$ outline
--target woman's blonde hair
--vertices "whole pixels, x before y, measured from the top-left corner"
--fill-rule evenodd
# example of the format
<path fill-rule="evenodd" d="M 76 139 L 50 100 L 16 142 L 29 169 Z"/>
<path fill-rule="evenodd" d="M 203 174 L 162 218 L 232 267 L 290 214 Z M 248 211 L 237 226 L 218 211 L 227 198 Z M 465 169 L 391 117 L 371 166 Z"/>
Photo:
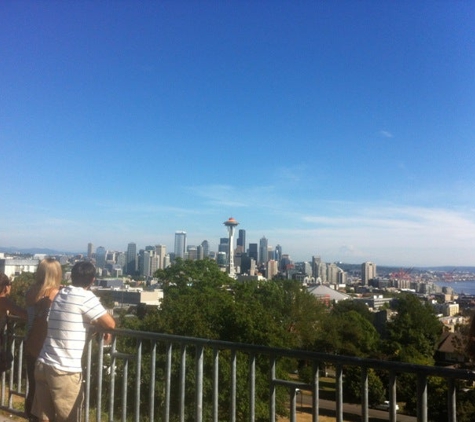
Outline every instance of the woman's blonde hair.
<path fill-rule="evenodd" d="M 46 258 L 41 261 L 38 267 L 35 278 L 38 291 L 36 295 L 37 300 L 49 293 L 52 289 L 59 288 L 62 280 L 62 270 L 61 266 L 59 262 L 53 258 Z"/>

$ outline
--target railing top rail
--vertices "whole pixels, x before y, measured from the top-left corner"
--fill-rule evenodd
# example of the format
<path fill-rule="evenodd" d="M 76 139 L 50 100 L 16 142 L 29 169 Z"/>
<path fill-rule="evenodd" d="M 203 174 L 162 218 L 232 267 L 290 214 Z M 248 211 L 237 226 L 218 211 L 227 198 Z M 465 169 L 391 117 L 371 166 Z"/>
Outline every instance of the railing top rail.
<path fill-rule="evenodd" d="M 250 354 L 264 354 L 269 356 L 294 358 L 301 360 L 319 361 L 339 365 L 361 366 L 370 368 L 387 370 L 397 373 L 415 373 L 427 376 L 438 376 L 446 378 L 456 378 L 475 381 L 475 371 L 467 369 L 458 369 L 423 365 L 356 357 L 301 350 L 271 347 L 266 346 L 231 342 L 227 341 L 181 336 L 169 334 L 121 329 L 117 329 L 113 331 L 108 331 L 118 336 L 123 336 L 140 339 L 145 339 L 155 342 L 163 342 L 174 343 L 182 345 L 198 345 L 206 347 L 224 350 L 225 349 L 243 352 Z"/>

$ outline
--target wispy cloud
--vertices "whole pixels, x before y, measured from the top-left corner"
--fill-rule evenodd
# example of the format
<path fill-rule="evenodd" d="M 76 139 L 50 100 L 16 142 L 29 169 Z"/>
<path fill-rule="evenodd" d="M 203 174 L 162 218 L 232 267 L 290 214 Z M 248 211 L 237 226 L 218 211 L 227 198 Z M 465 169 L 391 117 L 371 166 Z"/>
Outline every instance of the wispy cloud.
<path fill-rule="evenodd" d="M 380 136 L 387 138 L 393 138 L 393 134 L 390 132 L 385 130 L 381 130 L 379 133 Z"/>

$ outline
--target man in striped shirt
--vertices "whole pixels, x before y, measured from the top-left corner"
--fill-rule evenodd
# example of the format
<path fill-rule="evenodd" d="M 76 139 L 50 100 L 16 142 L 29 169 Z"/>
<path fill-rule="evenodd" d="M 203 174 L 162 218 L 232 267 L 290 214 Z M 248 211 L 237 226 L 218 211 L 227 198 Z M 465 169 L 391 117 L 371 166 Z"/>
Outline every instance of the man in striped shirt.
<path fill-rule="evenodd" d="M 95 324 L 106 329 L 115 329 L 115 321 L 106 311 L 97 297 L 89 289 L 95 279 L 95 266 L 89 262 L 79 262 L 74 265 L 71 273 L 72 285 L 62 288 L 52 303 L 48 319 L 48 333 L 37 361 L 35 371 L 36 389 L 32 413 L 37 416 L 40 421 L 77 422 L 81 420 L 81 414 L 83 397 L 82 386 L 82 366 L 81 362 L 88 328 Z M 105 334 L 105 340 L 110 341 L 110 334 Z"/>

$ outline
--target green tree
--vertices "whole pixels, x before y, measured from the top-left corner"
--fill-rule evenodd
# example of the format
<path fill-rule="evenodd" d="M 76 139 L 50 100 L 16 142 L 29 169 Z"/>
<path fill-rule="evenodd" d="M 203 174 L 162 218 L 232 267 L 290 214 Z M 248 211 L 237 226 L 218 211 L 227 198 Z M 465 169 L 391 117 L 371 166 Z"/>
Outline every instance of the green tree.
<path fill-rule="evenodd" d="M 332 353 L 352 356 L 367 357 L 373 355 L 379 349 L 379 335 L 373 325 L 357 311 L 353 310 L 343 313 L 338 310 L 337 312 L 331 312 L 323 322 L 322 328 L 319 332 L 319 337 L 315 344 L 317 350 Z"/>
<path fill-rule="evenodd" d="M 34 284 L 35 280 L 35 274 L 30 272 L 24 272 L 16 276 L 12 284 L 12 290 L 11 288 L 10 298 L 18 305 L 24 308 L 26 307 L 26 303 L 25 296 L 28 289 Z"/>
<path fill-rule="evenodd" d="M 388 338 L 384 344 L 384 349 L 386 356 L 393 360 L 432 365 L 434 361 L 433 356 L 436 344 L 440 337 L 443 328 L 429 304 L 423 303 L 415 295 L 409 294 L 401 294 L 397 299 L 395 308 L 397 314 L 387 325 Z"/>
<path fill-rule="evenodd" d="M 343 386 L 345 399 L 351 402 L 360 403 L 362 394 L 361 387 L 361 381 L 362 371 L 360 367 L 349 367 L 344 370 L 345 378 Z M 368 368 L 368 401 L 370 406 L 374 406 L 384 401 L 386 393 L 383 383 L 373 368 Z"/>

